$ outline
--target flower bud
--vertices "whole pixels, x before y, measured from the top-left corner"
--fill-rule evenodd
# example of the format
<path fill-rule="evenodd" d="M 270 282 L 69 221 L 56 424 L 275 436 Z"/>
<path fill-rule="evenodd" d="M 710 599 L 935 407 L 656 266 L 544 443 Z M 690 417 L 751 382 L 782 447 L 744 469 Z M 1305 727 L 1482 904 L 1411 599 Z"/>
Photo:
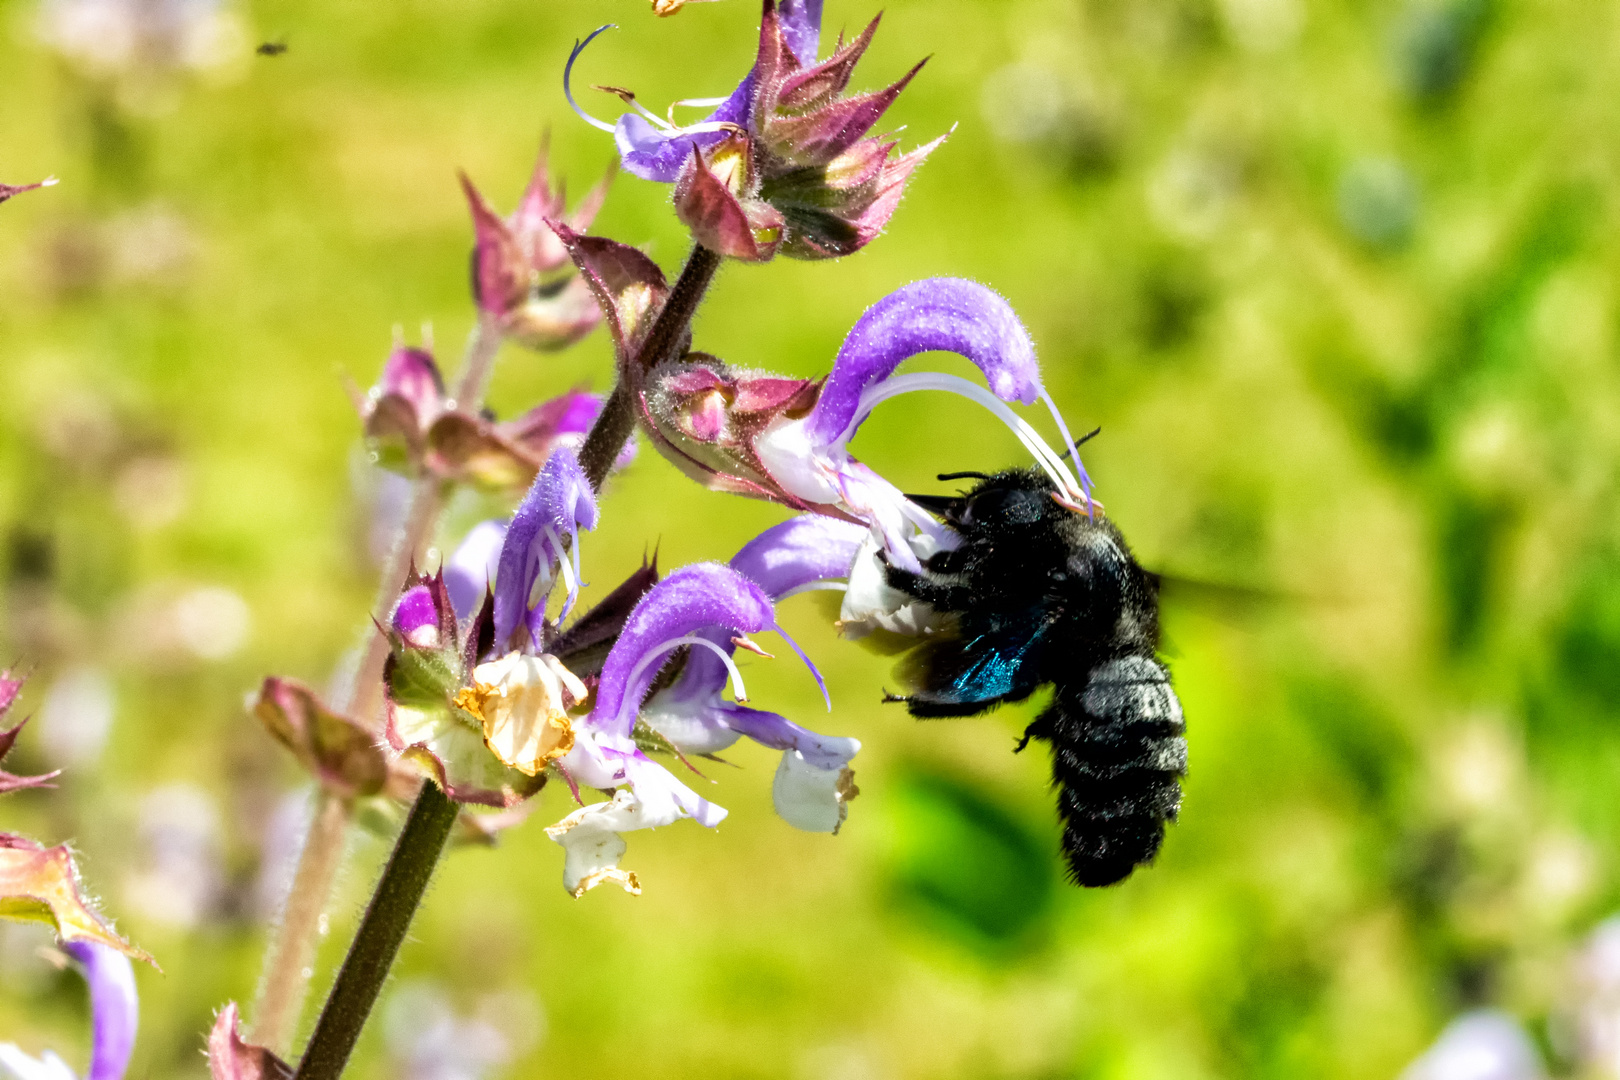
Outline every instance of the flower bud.
<path fill-rule="evenodd" d="M 585 198 L 572 216 L 564 217 L 565 199 L 561 189 L 552 191 L 547 168 L 547 148 L 543 146 L 532 178 L 516 211 L 506 220 L 496 214 L 465 175 L 460 177 L 474 221 L 473 293 L 480 309 L 495 318 L 506 336 L 537 351 L 555 351 L 579 341 L 601 321 L 601 313 L 584 282 L 572 270 L 568 254 L 550 222 L 564 220 L 575 229 L 584 230 L 602 206 L 613 171 Z"/>

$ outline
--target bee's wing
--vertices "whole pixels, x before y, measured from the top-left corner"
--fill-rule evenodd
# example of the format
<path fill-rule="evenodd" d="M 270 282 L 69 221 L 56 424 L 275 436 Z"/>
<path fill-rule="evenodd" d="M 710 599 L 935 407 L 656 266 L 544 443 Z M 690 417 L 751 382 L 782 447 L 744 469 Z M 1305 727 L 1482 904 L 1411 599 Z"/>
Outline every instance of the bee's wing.
<path fill-rule="evenodd" d="M 1004 701 L 1016 701 L 1030 695 L 1041 681 L 1035 657 L 1045 642 L 1054 620 L 1038 607 L 1012 615 L 998 617 L 988 626 L 975 625 L 968 635 L 932 639 L 905 657 L 898 670 L 900 677 L 912 692 L 907 701 L 914 715 L 952 716 L 978 713 Z"/>

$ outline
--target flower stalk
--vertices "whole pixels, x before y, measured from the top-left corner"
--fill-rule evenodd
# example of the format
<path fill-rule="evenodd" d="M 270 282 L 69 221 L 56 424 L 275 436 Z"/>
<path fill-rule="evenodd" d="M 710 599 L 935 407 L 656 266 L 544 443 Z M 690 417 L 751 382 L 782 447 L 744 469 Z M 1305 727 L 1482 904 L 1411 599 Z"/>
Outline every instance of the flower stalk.
<path fill-rule="evenodd" d="M 296 1080 L 333 1080 L 341 1074 L 444 849 L 459 810 L 433 781 L 424 784 L 377 887 L 298 1068 Z M 696 244 L 643 343 L 629 362 L 645 370 L 678 354 L 690 339 L 690 325 L 722 259 L 719 254 Z M 598 489 L 634 431 L 637 413 L 624 372 L 580 450 L 579 460 L 592 487 Z M 406 529 L 384 578 L 379 623 L 387 618 L 387 605 L 400 595 L 411 567 L 431 537 L 443 504 L 443 482 L 419 481 Z M 501 335 L 486 316 L 475 331 L 456 391 L 456 400 L 475 408 L 485 385 Z M 379 709 L 389 642 L 381 633 L 374 635 L 357 675 L 349 712 L 369 723 Z M 305 944 L 300 948 L 292 939 L 278 945 L 276 965 L 293 970 L 300 986 L 290 997 L 301 1000 L 308 955 L 331 882 L 328 876 L 309 925 L 296 927 Z M 297 999 L 280 1010 L 296 1016 Z M 283 1032 L 292 1021 L 282 1017 Z"/>
<path fill-rule="evenodd" d="M 319 790 L 315 811 L 276 936 L 260 990 L 253 1035 L 256 1041 L 283 1056 L 288 1054 L 302 1008 L 320 934 L 320 922 L 344 853 L 351 808 L 347 801 L 324 789 Z"/>
<path fill-rule="evenodd" d="M 373 895 L 296 1072 L 295 1080 L 336 1080 L 342 1074 L 361 1031 L 373 1007 L 454 826 L 460 809 L 433 782 L 424 783 Z"/>
<path fill-rule="evenodd" d="M 254 1038 L 284 1056 L 288 1052 L 307 994 L 320 923 L 345 849 L 347 829 L 352 816 L 352 803 L 323 792 L 304 844 L 297 875 L 267 952 L 267 964 L 255 1013 Z M 385 621 L 412 568 L 423 559 L 435 533 L 445 505 L 448 484 L 428 475 L 415 483 L 407 519 L 382 575 L 375 607 L 377 621 Z M 334 703 L 380 734 L 384 665 L 390 652 L 387 636 L 373 630 L 347 693 Z M 492 316 L 482 313 L 470 336 L 455 390 L 455 399 L 475 410 L 481 402 L 503 337 Z"/>
<path fill-rule="evenodd" d="M 722 255 L 699 244 L 695 245 L 667 299 L 637 354 L 629 361 L 646 371 L 667 360 L 674 359 L 688 338 L 691 322 L 722 260 Z M 579 453 L 579 460 L 593 488 L 599 490 L 615 460 L 634 432 L 637 410 L 625 372 L 621 372 L 614 389 Z"/>

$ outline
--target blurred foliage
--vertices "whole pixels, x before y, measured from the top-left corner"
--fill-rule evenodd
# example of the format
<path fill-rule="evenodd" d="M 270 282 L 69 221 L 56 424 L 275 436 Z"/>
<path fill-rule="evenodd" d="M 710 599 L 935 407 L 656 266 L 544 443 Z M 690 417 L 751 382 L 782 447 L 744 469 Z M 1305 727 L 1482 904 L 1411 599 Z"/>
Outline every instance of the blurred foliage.
<path fill-rule="evenodd" d="M 1571 949 L 1618 902 L 1620 642 L 1620 371 L 1617 366 L 1620 8 L 1531 0 L 895 0 L 862 70 L 872 86 L 934 55 L 893 112 L 908 146 L 958 125 L 915 178 L 887 236 L 844 262 L 726 267 L 696 326 L 698 346 L 740 364 L 817 374 L 863 307 L 908 279 L 958 273 L 995 285 L 1027 320 L 1071 427 L 1104 429 L 1085 455 L 1101 496 L 1148 566 L 1218 587 L 1166 592 L 1167 650 L 1190 724 L 1188 799 L 1157 864 L 1115 889 L 1085 894 L 1061 882 L 1043 754 L 1008 752 L 1036 704 L 973 720 L 916 724 L 879 700 L 892 661 L 837 641 L 812 601 L 789 601 L 783 620 L 829 676 L 836 714 L 812 725 L 862 739 L 858 797 L 838 837 L 794 833 L 770 812 L 768 755 L 740 747 L 713 793 L 733 814 L 715 834 L 688 823 L 629 838 L 645 896 L 563 893 L 559 851 L 537 826 L 566 812 L 565 792 L 546 791 L 530 824 L 448 860 L 401 957 L 399 994 L 503 1031 L 506 1075 L 859 1078 L 1393 1077 L 1460 1008 L 1494 1004 L 1551 1033 L 1571 1007 Z M 389 490 L 362 460 L 342 377 L 368 382 L 396 327 L 426 324 L 447 363 L 472 322 L 459 166 L 501 207 L 517 197 L 544 127 L 575 190 L 597 178 L 612 146 L 565 109 L 559 75 L 574 38 L 616 20 L 582 61 L 581 81 L 629 85 L 648 103 L 726 92 L 752 53 L 757 11 L 744 0 L 692 5 L 664 21 L 633 0 L 421 0 L 369 5 L 256 0 L 225 10 L 195 61 L 90 61 L 41 29 L 61 4 L 0 0 L 0 179 L 63 181 L 0 206 L 0 654 L 32 669 L 17 768 L 68 766 L 59 790 L 11 797 L 0 827 L 77 845 L 90 885 L 165 972 L 140 971 L 144 1023 L 132 1076 L 202 1077 L 201 1034 L 225 999 L 249 1000 L 300 806 L 300 776 L 241 705 L 267 672 L 323 683 L 362 636 L 376 573 L 368 535 Z M 728 556 L 780 511 L 696 490 L 646 449 L 612 488 L 584 553 L 587 579 L 608 587 L 656 545 L 662 565 Z M 883 406 L 855 449 L 905 490 L 930 490 L 935 472 L 1020 462 L 1018 444 L 963 403 L 913 395 Z M 78 985 L 37 956 L 42 934 L 0 930 L 0 1035 L 84 1065 L 86 1018 Z M 505 354 L 490 399 L 503 417 L 572 385 L 607 386 L 609 349 L 600 334 L 566 355 Z M 685 247 L 663 189 L 621 177 L 597 226 L 674 267 Z M 329 982 L 388 841 L 359 829 L 315 982 Z M 802 671 L 747 658 L 757 701 L 809 719 L 821 706 Z M 398 1076 L 432 1055 L 379 1021 L 366 1032 L 352 1076 Z M 501 505 L 456 505 L 444 542 Z M 835 0 L 828 34 L 876 13 Z M 1549 1037 L 1545 1048 L 1568 1067 L 1579 1046 Z"/>

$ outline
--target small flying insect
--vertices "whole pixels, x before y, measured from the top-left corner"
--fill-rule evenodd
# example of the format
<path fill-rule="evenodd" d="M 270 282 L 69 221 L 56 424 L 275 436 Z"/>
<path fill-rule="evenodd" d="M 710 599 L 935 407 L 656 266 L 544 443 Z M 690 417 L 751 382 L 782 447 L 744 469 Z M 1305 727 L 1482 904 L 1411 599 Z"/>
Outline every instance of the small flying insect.
<path fill-rule="evenodd" d="M 261 56 L 272 57 L 284 54 L 288 51 L 289 47 L 286 39 L 274 41 L 267 41 L 258 45 L 255 50 L 256 54 Z"/>
<path fill-rule="evenodd" d="M 1028 727 L 1017 751 L 1034 738 L 1051 743 L 1053 779 L 1063 828 L 1062 847 L 1073 881 L 1087 887 L 1116 884 L 1157 854 L 1168 822 L 1177 817 L 1188 756 L 1182 708 L 1156 652 L 1159 638 L 1157 578 L 1139 566 L 1119 530 L 1095 508 L 1091 514 L 1060 502 L 1053 481 L 1037 469 L 941 474 L 940 480 L 976 479 L 976 487 L 955 497 L 910 495 L 911 500 L 938 515 L 962 542 L 925 560 L 922 575 L 888 565 L 888 584 L 948 616 L 949 628 L 906 655 L 899 673 L 913 692 L 897 698 L 917 718 L 969 716 L 1027 698 L 1043 685 L 1053 686 L 1053 700 Z"/>

